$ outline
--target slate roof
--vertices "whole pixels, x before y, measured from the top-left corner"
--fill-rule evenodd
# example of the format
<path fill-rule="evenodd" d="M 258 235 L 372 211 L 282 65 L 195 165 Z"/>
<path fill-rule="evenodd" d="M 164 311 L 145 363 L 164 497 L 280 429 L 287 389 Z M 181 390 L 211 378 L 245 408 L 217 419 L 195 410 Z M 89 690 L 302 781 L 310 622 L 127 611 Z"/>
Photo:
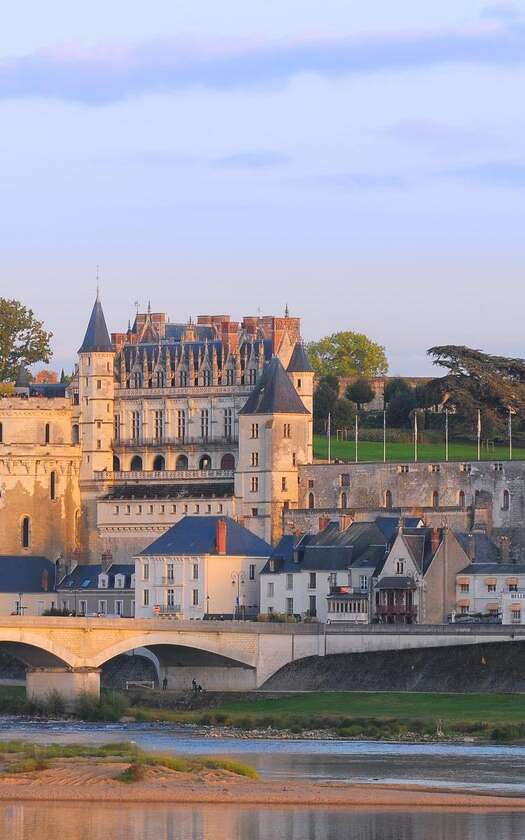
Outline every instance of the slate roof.
<path fill-rule="evenodd" d="M 296 342 L 290 361 L 287 368 L 287 373 L 294 373 L 313 372 L 313 369 L 308 358 L 306 351 L 302 342 Z"/>
<path fill-rule="evenodd" d="M 412 590 L 416 588 L 415 582 L 412 577 L 398 575 L 400 576 L 391 576 L 380 579 L 376 588 L 380 590 L 392 589 L 396 590 Z"/>
<path fill-rule="evenodd" d="M 472 535 L 474 541 L 475 563 L 496 563 L 499 558 L 499 553 L 498 548 L 494 542 L 485 533 L 475 532 Z M 468 555 L 469 539 L 469 533 L 454 533 L 463 549 Z"/>
<path fill-rule="evenodd" d="M 226 522 L 226 554 L 230 556 L 242 556 L 269 557 L 272 552 L 272 547 L 243 526 L 226 516 L 192 516 L 184 517 L 164 534 L 141 552 L 139 556 L 165 556 L 218 554 L 216 547 L 216 533 L 217 523 L 220 519 Z"/>
<path fill-rule="evenodd" d="M 55 591 L 55 565 L 47 558 L 42 556 L 22 555 L 0 555 L 0 593 L 40 593 Z M 44 586 L 47 574 L 47 588 Z"/>
<path fill-rule="evenodd" d="M 138 500 L 161 499 L 171 500 L 202 499 L 227 499 L 234 496 L 234 483 L 194 484 L 168 485 L 122 485 L 114 487 L 103 499 L 108 500 Z"/>
<path fill-rule="evenodd" d="M 400 520 L 399 516 L 381 516 L 376 518 L 375 523 L 385 536 L 389 540 L 393 539 L 396 535 L 399 528 Z M 416 528 L 420 527 L 421 519 L 417 517 L 405 517 L 404 523 L 406 528 Z"/>
<path fill-rule="evenodd" d="M 57 587 L 58 590 L 71 590 L 78 589 L 87 591 L 92 590 L 99 590 L 98 578 L 102 570 L 101 564 L 90 564 L 88 565 L 78 565 L 60 581 Z M 112 564 L 108 569 L 108 587 L 99 591 L 115 590 L 115 576 L 119 574 L 125 574 L 125 589 L 131 589 L 131 577 L 135 571 L 134 564 Z"/>
<path fill-rule="evenodd" d="M 89 352 L 109 352 L 113 350 L 104 315 L 101 303 L 97 295 L 90 318 L 83 342 L 78 352 L 80 353 Z"/>
<path fill-rule="evenodd" d="M 476 562 L 470 564 L 461 571 L 460 574 L 472 574 L 495 575 L 499 574 L 514 575 L 525 575 L 525 564 L 521 563 L 480 563 Z"/>
<path fill-rule="evenodd" d="M 66 390 L 67 386 L 65 384 L 55 383 L 31 383 L 29 387 L 29 396 L 32 397 L 58 398 L 62 398 L 66 396 Z"/>
<path fill-rule="evenodd" d="M 261 377 L 239 414 L 245 415 L 272 414 L 309 414 L 298 394 L 278 357 L 274 357 L 266 364 Z"/>
<path fill-rule="evenodd" d="M 29 373 L 27 369 L 24 365 L 20 365 L 18 369 L 17 378 L 16 377 L 15 387 L 29 387 L 30 383 Z"/>

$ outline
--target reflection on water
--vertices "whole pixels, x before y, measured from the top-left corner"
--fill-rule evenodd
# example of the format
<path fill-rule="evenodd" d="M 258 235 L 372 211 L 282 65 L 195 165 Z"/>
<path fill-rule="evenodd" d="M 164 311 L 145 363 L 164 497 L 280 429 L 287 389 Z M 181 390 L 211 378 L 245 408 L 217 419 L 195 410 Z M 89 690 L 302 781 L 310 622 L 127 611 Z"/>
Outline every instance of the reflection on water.
<path fill-rule="evenodd" d="M 417 813 L 393 812 L 360 812 L 341 810 L 310 809 L 252 808 L 224 806 L 161 806 L 81 805 L 34 803 L 0 805 L 0 840 L 54 840 L 58 837 L 62 840 L 276 840 L 406 840 L 521 840 L 525 835 L 525 814 L 484 814 L 431 812 Z"/>

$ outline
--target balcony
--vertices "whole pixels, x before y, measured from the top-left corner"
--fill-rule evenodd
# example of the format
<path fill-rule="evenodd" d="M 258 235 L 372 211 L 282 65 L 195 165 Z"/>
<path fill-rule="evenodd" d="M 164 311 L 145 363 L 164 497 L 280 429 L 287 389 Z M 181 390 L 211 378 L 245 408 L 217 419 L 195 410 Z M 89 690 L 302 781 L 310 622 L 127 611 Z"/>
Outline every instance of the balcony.
<path fill-rule="evenodd" d="M 389 605 L 387 604 L 376 605 L 375 612 L 380 617 L 398 617 L 409 618 L 413 620 L 417 619 L 417 607 L 400 604 Z"/>
<path fill-rule="evenodd" d="M 171 605 L 167 606 L 154 606 L 154 614 L 162 616 L 174 616 L 178 614 L 182 614 L 182 609 L 181 605 Z"/>
<path fill-rule="evenodd" d="M 129 471 L 94 471 L 94 480 L 119 483 L 134 482 L 167 482 L 171 483 L 184 482 L 191 480 L 214 481 L 233 481 L 234 477 L 234 470 L 195 470 Z"/>
<path fill-rule="evenodd" d="M 212 450 L 223 448 L 232 448 L 238 446 L 238 437 L 233 436 L 211 437 L 171 437 L 167 436 L 153 437 L 147 437 L 143 436 L 126 438 L 121 437 L 113 441 L 113 447 L 116 452 L 121 451 L 147 449 L 171 451 L 187 451 L 200 450 L 204 448 Z"/>

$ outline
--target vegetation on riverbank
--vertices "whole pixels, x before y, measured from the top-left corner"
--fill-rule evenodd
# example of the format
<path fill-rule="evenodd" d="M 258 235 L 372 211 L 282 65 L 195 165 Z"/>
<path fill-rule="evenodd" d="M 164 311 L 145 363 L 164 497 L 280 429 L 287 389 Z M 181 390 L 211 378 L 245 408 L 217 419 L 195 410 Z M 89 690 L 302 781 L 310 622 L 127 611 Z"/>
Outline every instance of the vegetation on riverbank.
<path fill-rule="evenodd" d="M 128 767 L 117 774 L 116 779 L 125 782 L 143 781 L 147 767 L 159 767 L 186 774 L 196 774 L 208 770 L 226 771 L 249 779 L 258 779 L 258 774 L 254 769 L 242 763 L 226 759 L 202 757 L 169 756 L 144 752 L 131 742 L 118 742 L 94 747 L 77 744 L 56 744 L 42 745 L 21 741 L 8 741 L 0 744 L 0 764 L 4 773 L 12 774 L 31 773 L 50 769 L 57 759 L 76 759 L 100 760 L 122 764 L 122 760 L 129 761 Z M 17 761 L 10 760 L 13 755 L 17 756 Z"/>

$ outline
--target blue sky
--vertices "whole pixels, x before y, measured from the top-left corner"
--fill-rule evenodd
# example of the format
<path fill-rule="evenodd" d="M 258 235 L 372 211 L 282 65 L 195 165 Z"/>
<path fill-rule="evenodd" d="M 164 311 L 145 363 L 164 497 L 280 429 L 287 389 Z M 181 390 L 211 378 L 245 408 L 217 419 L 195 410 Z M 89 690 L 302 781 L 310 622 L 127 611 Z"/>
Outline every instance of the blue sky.
<path fill-rule="evenodd" d="M 507 355 L 524 355 L 521 316 L 524 307 L 525 69 L 525 2 L 371 0 L 365 4 L 351 0 L 222 0 L 137 0 L 79 3 L 20 0 L 4 10 L 0 38 L 0 295 L 18 297 L 33 307 L 55 333 L 55 366 L 71 367 L 95 294 L 96 264 L 100 264 L 102 298 L 111 330 L 124 329 L 137 300 L 182 321 L 201 312 L 229 312 L 236 317 L 261 311 L 280 313 L 288 302 L 292 313 L 301 315 L 307 340 L 341 329 L 361 330 L 386 345 L 392 373 L 426 374 L 430 369 L 424 350 L 435 343 L 462 343 Z"/>

